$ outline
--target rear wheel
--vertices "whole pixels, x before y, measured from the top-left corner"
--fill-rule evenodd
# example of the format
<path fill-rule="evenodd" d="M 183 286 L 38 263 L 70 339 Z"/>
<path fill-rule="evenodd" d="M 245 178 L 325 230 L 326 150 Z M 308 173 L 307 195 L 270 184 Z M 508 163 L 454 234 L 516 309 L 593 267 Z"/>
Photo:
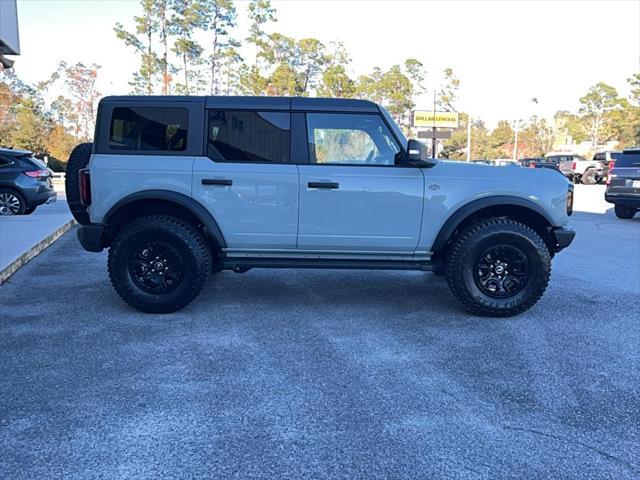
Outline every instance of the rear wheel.
<path fill-rule="evenodd" d="M 630 207 L 629 207 L 622 205 L 616 204 L 614 208 L 615 213 L 618 218 L 625 219 L 632 219 L 635 214 L 637 210 L 637 209 Z"/>
<path fill-rule="evenodd" d="M 188 222 L 172 216 L 157 215 L 137 219 L 126 226 L 116 237 L 109 251 L 108 261 L 109 275 L 115 290 L 125 302 L 139 310 L 152 313 L 169 313 L 179 310 L 194 300 L 203 288 L 212 269 L 211 253 L 201 232 Z"/>
<path fill-rule="evenodd" d="M 9 189 L 0 188 L 0 215 L 20 215 L 24 214 L 27 208 L 26 201 L 22 195 L 19 192 Z"/>
<path fill-rule="evenodd" d="M 453 294 L 470 313 L 481 316 L 500 317 L 512 316 L 524 312 L 535 304 L 544 293 L 550 277 L 551 259 L 547 246 L 539 235 L 526 225 L 507 219 L 488 219 L 471 226 L 459 234 L 452 245 L 446 261 L 446 274 L 447 282 Z"/>

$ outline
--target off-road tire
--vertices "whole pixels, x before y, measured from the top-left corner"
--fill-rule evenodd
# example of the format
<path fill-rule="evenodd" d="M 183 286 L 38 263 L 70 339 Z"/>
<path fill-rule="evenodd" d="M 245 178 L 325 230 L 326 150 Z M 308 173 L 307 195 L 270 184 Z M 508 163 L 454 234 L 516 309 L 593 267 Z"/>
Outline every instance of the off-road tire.
<path fill-rule="evenodd" d="M 72 151 L 68 161 L 65 173 L 65 186 L 67 202 L 70 210 L 73 216 L 77 222 L 83 225 L 90 223 L 90 218 L 85 206 L 80 202 L 79 173 L 80 170 L 86 168 L 90 160 L 93 147 L 93 143 L 84 143 L 76 146 Z"/>
<path fill-rule="evenodd" d="M 629 219 L 633 218 L 637 210 L 637 209 L 630 207 L 629 207 L 622 205 L 616 204 L 614 207 L 614 211 L 616 216 L 621 219 Z"/>
<path fill-rule="evenodd" d="M 9 209 L 9 213 L 3 213 L 3 215 L 9 215 L 7 216 L 16 215 L 24 215 L 28 207 L 25 199 L 23 195 L 18 191 L 11 188 L 4 188 L 0 187 L 0 195 L 8 195 L 13 197 L 18 203 L 17 210 L 13 211 Z M 13 200 L 9 203 L 15 203 Z"/>
<path fill-rule="evenodd" d="M 597 172 L 593 169 L 589 169 L 584 172 L 580 178 L 580 182 L 583 184 L 588 185 L 595 185 L 598 183 L 598 179 Z"/>
<path fill-rule="evenodd" d="M 195 299 L 204 287 L 212 269 L 212 255 L 203 235 L 196 227 L 186 221 L 176 217 L 164 215 L 154 215 L 134 220 L 123 228 L 114 239 L 108 255 L 108 267 L 110 280 L 117 293 L 126 303 L 139 310 L 150 313 L 171 313 L 183 308 Z M 158 242 L 165 242 L 178 252 L 184 265 L 182 278 L 169 293 L 155 294 L 147 292 L 135 283 L 129 268 L 131 257 L 149 241 Z"/>
<path fill-rule="evenodd" d="M 466 310 L 475 315 L 491 317 L 506 317 L 520 314 L 533 306 L 542 296 L 549 282 L 551 269 L 551 257 L 544 241 L 536 232 L 524 224 L 508 219 L 486 219 L 470 226 L 457 235 L 452 244 L 447 257 L 445 266 L 447 282 L 453 294 Z M 476 263 L 486 249 L 497 245 L 505 245 L 517 248 L 525 255 L 530 267 L 530 272 L 522 290 L 507 298 L 495 298 L 484 293 L 476 283 L 474 271 Z"/>

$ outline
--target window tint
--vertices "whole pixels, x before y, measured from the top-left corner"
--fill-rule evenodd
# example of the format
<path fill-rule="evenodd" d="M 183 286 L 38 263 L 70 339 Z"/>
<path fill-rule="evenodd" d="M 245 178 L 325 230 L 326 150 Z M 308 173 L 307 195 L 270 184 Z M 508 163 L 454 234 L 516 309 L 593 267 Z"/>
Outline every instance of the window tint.
<path fill-rule="evenodd" d="M 602 161 L 606 159 L 606 153 L 602 152 L 603 153 L 596 153 L 593 158 L 594 161 Z"/>
<path fill-rule="evenodd" d="M 159 151 L 183 151 L 187 148 L 188 110 L 184 108 L 169 108 L 147 107 L 132 108 L 118 107 L 113 109 L 109 138 L 109 146 L 110 150 Z"/>
<path fill-rule="evenodd" d="M 397 143 L 380 117 L 376 115 L 332 114 L 307 114 L 307 124 L 311 162 L 321 164 L 389 165 L 394 165 L 401 151 Z"/>
<path fill-rule="evenodd" d="M 0 167 L 4 167 L 13 164 L 13 160 L 9 158 L 7 158 L 0 156 Z"/>
<path fill-rule="evenodd" d="M 208 156 L 214 160 L 232 162 L 289 163 L 290 114 L 281 112 L 230 111 L 212 110 L 209 113 L 208 140 Z"/>
<path fill-rule="evenodd" d="M 623 153 L 618 155 L 616 159 L 615 168 L 640 168 L 640 153 L 636 154 L 637 153 Z"/>

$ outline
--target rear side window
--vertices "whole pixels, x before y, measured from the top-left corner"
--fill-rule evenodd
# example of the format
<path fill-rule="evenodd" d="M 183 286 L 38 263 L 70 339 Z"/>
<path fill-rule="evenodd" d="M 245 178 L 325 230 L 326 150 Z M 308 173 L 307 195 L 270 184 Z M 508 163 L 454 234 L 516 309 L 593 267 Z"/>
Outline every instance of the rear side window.
<path fill-rule="evenodd" d="M 616 159 L 615 168 L 640 168 L 640 153 L 636 154 L 629 154 L 625 153 L 623 154 L 619 154 Z"/>
<path fill-rule="evenodd" d="M 38 169 L 46 169 L 47 165 L 41 160 L 34 157 L 30 155 L 26 155 L 28 156 L 24 156 L 20 157 L 21 162 L 26 166 L 32 168 L 30 167 L 34 167 Z"/>
<path fill-rule="evenodd" d="M 593 160 L 596 161 L 602 161 L 606 160 L 606 154 L 604 153 L 598 153 L 594 155 Z"/>
<path fill-rule="evenodd" d="M 210 110 L 209 114 L 207 155 L 215 161 L 263 163 L 289 163 L 290 127 L 290 114 L 281 112 L 230 111 L 226 110 Z"/>
<path fill-rule="evenodd" d="M 183 108 L 136 107 L 117 107 L 113 109 L 110 126 L 109 141 L 109 149 L 117 150 L 149 152 L 184 151 L 187 147 L 188 119 L 188 110 Z"/>
<path fill-rule="evenodd" d="M 14 163 L 13 160 L 10 159 L 2 156 L 0 156 L 0 168 L 3 167 L 11 165 Z"/>

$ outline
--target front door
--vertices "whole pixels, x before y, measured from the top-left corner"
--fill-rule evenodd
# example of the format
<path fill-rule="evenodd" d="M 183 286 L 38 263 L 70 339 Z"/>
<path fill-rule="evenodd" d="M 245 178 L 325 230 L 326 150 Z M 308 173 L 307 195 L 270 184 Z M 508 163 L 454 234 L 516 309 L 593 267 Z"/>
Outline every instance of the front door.
<path fill-rule="evenodd" d="M 298 214 L 298 166 L 289 163 L 290 127 L 290 112 L 264 112 L 219 110 L 208 111 L 207 157 L 197 157 L 194 162 L 192 190 L 194 198 L 207 207 L 217 221 L 227 244 L 227 254 L 250 255 L 258 250 L 273 249 L 296 249 Z"/>
<path fill-rule="evenodd" d="M 341 114 L 307 113 L 307 125 L 310 165 L 300 165 L 300 203 L 298 241 L 298 250 L 343 251 L 371 254 L 390 252 L 411 253 L 417 248 L 423 208 L 424 176 L 421 169 L 402 166 L 398 164 L 402 154 L 399 145 L 380 116 L 369 114 Z"/>

